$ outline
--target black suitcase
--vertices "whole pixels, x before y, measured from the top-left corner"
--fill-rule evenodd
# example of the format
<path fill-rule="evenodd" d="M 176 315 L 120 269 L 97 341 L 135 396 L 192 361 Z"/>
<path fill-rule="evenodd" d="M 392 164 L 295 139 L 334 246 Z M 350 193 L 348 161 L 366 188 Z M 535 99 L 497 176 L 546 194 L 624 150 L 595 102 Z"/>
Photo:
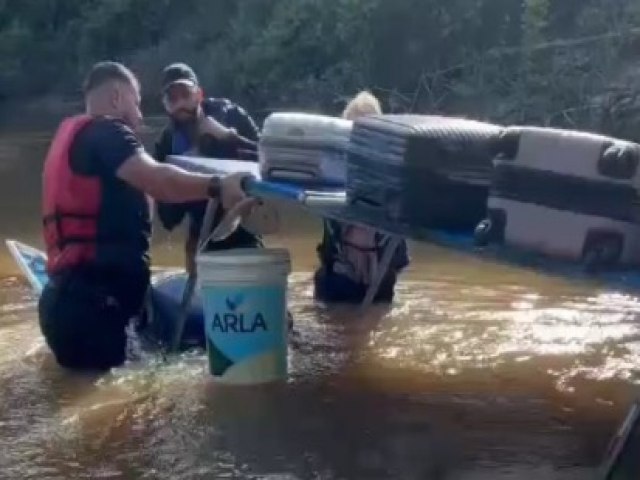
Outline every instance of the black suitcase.
<path fill-rule="evenodd" d="M 386 223 L 403 224 L 413 228 L 427 228 L 454 231 L 472 231 L 485 216 L 494 154 L 502 130 L 500 126 L 466 119 L 437 116 L 405 115 L 381 115 L 361 118 L 355 121 L 348 150 L 347 181 L 347 201 L 359 214 L 381 219 Z"/>

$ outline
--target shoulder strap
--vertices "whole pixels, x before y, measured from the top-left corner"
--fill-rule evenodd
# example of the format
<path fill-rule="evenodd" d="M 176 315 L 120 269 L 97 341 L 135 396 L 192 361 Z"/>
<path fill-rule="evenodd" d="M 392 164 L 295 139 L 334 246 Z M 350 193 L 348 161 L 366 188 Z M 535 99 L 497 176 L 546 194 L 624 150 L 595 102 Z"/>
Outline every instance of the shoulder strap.
<path fill-rule="evenodd" d="M 329 220 L 323 220 L 323 237 L 321 243 L 318 245 L 317 250 L 321 262 L 328 265 L 332 264 L 336 255 L 339 250 L 339 224 Z"/>

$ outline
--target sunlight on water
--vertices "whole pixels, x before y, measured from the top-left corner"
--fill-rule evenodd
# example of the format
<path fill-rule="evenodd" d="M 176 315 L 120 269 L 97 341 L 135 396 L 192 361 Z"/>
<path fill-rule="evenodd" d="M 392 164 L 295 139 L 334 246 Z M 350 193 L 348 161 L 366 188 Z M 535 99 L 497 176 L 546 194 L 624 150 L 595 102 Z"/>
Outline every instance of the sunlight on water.
<path fill-rule="evenodd" d="M 534 292 L 522 292 L 517 295 L 497 284 L 491 290 L 480 288 L 462 290 L 460 297 L 464 299 L 451 304 L 450 294 L 456 287 L 442 282 L 426 282 L 422 285 L 405 283 L 400 291 L 400 305 L 391 311 L 392 320 L 385 322 L 385 327 L 372 334 L 369 344 L 383 359 L 433 372 L 453 374 L 465 368 L 492 367 L 505 362 L 518 362 L 540 356 L 569 356 L 586 355 L 603 357 L 591 367 L 595 376 L 601 368 L 611 373 L 611 362 L 605 354 L 618 355 L 626 342 L 640 337 L 640 328 L 635 320 L 640 308 L 637 299 L 620 295 L 605 294 L 594 297 L 557 298 Z M 627 379 L 630 372 L 619 372 Z"/>

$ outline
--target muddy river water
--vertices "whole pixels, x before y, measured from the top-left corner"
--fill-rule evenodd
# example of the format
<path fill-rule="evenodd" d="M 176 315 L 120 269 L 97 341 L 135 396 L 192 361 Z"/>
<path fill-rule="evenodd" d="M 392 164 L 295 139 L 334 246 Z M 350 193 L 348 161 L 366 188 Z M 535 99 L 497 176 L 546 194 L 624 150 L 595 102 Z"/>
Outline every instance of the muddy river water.
<path fill-rule="evenodd" d="M 4 249 L 0 253 L 0 479 L 203 479 L 207 478 L 358 479 L 393 478 L 480 480 L 589 478 L 635 394 L 640 362 L 639 299 L 598 285 L 555 278 L 520 269 L 498 265 L 426 245 L 411 244 L 413 264 L 400 283 L 393 307 L 375 310 L 363 318 L 355 310 L 314 305 L 310 283 L 320 222 L 293 210 L 284 230 L 269 243 L 288 247 L 294 258 L 290 300 L 297 332 L 290 350 L 290 380 L 286 385 L 258 388 L 219 388 L 207 377 L 204 353 L 195 352 L 167 362 L 152 353 L 141 353 L 141 358 L 102 377 L 79 376 L 59 369 L 43 342 L 37 323 L 34 299 Z M 0 236 L 40 245 L 38 212 L 41 165 L 50 131 L 0 135 Z M 177 266 L 182 262 L 181 231 L 167 236 L 158 229 L 154 249 L 155 264 Z"/>

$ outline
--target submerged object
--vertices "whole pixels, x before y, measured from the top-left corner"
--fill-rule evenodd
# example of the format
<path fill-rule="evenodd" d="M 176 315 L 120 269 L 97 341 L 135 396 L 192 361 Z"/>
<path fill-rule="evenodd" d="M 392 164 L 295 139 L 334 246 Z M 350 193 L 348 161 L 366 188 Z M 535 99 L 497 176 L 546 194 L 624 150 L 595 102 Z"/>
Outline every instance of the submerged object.
<path fill-rule="evenodd" d="M 183 294 L 188 282 L 188 276 L 185 272 L 154 275 L 143 321 L 145 334 L 164 346 L 170 345 L 174 340 L 181 313 Z M 184 325 L 178 350 L 187 350 L 195 347 L 205 349 L 204 317 L 202 300 L 197 288 L 195 290 L 184 320 Z"/>
<path fill-rule="evenodd" d="M 187 274 L 182 272 L 154 272 L 151 281 L 152 285 L 146 308 L 141 322 L 145 327 L 142 334 L 151 340 L 162 345 L 169 345 L 173 337 L 179 315 L 182 296 L 187 282 Z M 13 240 L 8 240 L 6 244 L 12 256 L 29 283 L 35 294 L 39 295 L 48 281 L 48 277 L 46 273 L 46 256 L 44 252 L 23 243 Z M 204 318 L 201 298 L 196 294 L 188 312 L 180 349 L 184 350 L 194 347 L 205 347 L 204 334 Z"/>

